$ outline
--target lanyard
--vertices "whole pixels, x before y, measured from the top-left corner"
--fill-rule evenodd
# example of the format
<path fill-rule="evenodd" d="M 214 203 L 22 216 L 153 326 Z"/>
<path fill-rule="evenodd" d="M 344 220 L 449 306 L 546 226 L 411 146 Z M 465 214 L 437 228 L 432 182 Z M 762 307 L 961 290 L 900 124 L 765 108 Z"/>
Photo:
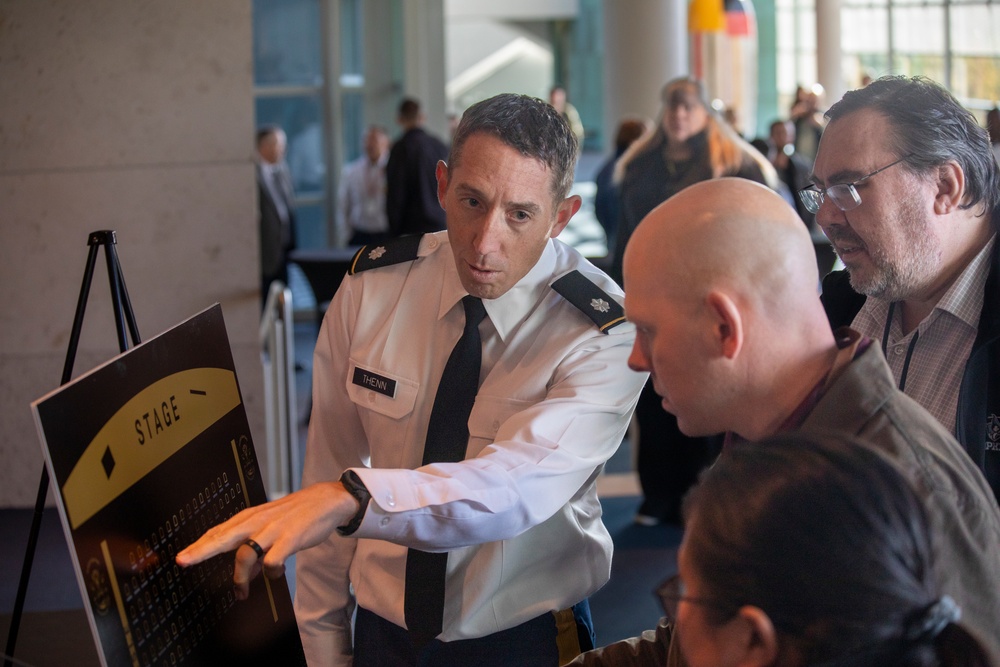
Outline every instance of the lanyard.
<path fill-rule="evenodd" d="M 914 331 L 913 336 L 908 346 L 899 382 L 899 390 L 904 391 L 910 363 L 919 335 L 919 331 Z M 889 307 L 882 340 L 882 349 L 884 356 L 888 357 L 887 349 L 889 334 L 894 313 L 895 306 L 895 302 L 892 302 Z"/>

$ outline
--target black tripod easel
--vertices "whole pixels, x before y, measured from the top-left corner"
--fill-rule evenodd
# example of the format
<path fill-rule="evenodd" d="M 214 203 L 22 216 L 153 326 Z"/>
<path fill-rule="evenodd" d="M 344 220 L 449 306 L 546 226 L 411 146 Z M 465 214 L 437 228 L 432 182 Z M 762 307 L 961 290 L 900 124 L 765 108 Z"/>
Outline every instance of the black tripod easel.
<path fill-rule="evenodd" d="M 68 383 L 71 377 L 99 247 L 104 246 L 120 352 L 128 351 L 129 347 L 126 331 L 126 324 L 134 346 L 141 342 L 115 247 L 116 241 L 115 231 L 103 230 L 90 233 L 88 237 L 89 253 L 63 369 L 61 385 Z M 49 483 L 48 470 L 43 467 L 32 521 L 5 650 L 5 667 L 11 667 L 33 562 L 39 535 Z"/>

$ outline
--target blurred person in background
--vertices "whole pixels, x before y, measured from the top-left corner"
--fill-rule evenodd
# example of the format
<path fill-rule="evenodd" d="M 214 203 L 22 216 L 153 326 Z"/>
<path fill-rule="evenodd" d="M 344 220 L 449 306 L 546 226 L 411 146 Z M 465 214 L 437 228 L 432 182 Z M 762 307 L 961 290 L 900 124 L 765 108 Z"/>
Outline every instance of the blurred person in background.
<path fill-rule="evenodd" d="M 294 201 L 292 181 L 285 159 L 287 139 L 284 131 L 276 125 L 267 125 L 258 129 L 256 136 L 256 177 L 258 186 L 259 224 L 262 289 L 262 300 L 266 300 L 270 284 L 276 280 L 288 284 L 287 264 L 290 251 L 294 249 L 296 244 Z"/>
<path fill-rule="evenodd" d="M 391 237 L 396 237 L 404 235 L 435 232 L 445 230 L 445 214 L 437 198 L 437 183 L 435 174 L 438 162 L 447 160 L 448 149 L 443 142 L 423 129 L 425 118 L 418 101 L 407 97 L 400 104 L 397 121 L 403 131 L 402 136 L 392 145 L 386 168 L 387 193 L 386 198 L 386 209 Z"/>
<path fill-rule="evenodd" d="M 810 162 L 815 158 L 824 127 L 824 119 L 820 107 L 824 90 L 820 84 L 815 84 L 808 89 L 803 89 L 800 96 L 797 92 L 796 101 L 790 111 L 790 119 L 795 129 L 794 143 L 796 152 L 803 156 Z"/>
<path fill-rule="evenodd" d="M 386 212 L 386 166 L 388 159 L 389 139 L 385 129 L 378 125 L 370 125 L 364 136 L 363 145 L 364 153 L 344 167 L 338 199 L 341 228 L 346 233 L 349 245 L 360 245 L 381 243 L 389 238 L 389 227 Z"/>
<path fill-rule="evenodd" d="M 652 122 L 646 118 L 634 117 L 626 117 L 620 123 L 616 132 L 615 151 L 603 164 L 595 177 L 596 191 L 594 205 L 596 218 L 606 232 L 609 255 L 613 255 L 613 247 L 616 237 L 619 211 L 618 196 L 618 187 L 613 181 L 615 164 L 628 147 L 648 131 L 652 131 Z"/>
<path fill-rule="evenodd" d="M 777 173 L 778 177 L 790 195 L 789 199 L 799 216 L 811 231 L 815 225 L 815 214 L 808 209 L 797 195 L 798 191 L 810 185 L 812 162 L 795 151 L 795 125 L 790 121 L 776 120 L 770 124 L 769 145 L 770 150 L 769 158 Z"/>
<path fill-rule="evenodd" d="M 577 140 L 580 150 L 582 150 L 585 136 L 585 130 L 580 116 L 577 110 L 572 104 L 568 102 L 566 89 L 562 86 L 557 85 L 550 89 L 549 98 L 549 102 L 556 110 L 567 122 Z"/>

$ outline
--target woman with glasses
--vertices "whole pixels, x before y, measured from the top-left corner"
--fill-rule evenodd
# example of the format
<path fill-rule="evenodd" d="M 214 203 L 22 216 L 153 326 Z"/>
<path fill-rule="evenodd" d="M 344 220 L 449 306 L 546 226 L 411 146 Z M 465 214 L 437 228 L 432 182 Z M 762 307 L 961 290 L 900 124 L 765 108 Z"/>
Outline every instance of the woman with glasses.
<path fill-rule="evenodd" d="M 702 82 L 685 77 L 669 81 L 662 90 L 662 111 L 655 129 L 634 142 L 615 165 L 614 180 L 619 186 L 619 217 L 610 275 L 621 285 L 624 249 L 636 226 L 653 208 L 689 185 L 724 176 L 737 176 L 778 187 L 777 174 L 768 160 L 744 140 L 719 116 L 708 102 Z M 646 384 L 635 412 L 639 430 L 637 449 L 637 468 L 644 499 L 634 520 L 641 525 L 680 522 L 680 501 L 697 478 L 697 474 L 718 452 L 720 440 L 711 438 L 691 438 L 678 431 L 675 417 L 663 411 L 651 384 Z"/>
<path fill-rule="evenodd" d="M 678 556 L 679 574 L 656 590 L 675 626 L 676 643 L 690 667 L 733 665 L 971 666 L 990 664 L 978 642 L 957 623 L 961 612 L 945 591 L 937 590 L 932 575 L 933 541 L 921 502 L 893 466 L 872 450 L 830 437 L 816 438 L 796 433 L 732 449 L 707 473 L 685 502 L 688 528 Z"/>

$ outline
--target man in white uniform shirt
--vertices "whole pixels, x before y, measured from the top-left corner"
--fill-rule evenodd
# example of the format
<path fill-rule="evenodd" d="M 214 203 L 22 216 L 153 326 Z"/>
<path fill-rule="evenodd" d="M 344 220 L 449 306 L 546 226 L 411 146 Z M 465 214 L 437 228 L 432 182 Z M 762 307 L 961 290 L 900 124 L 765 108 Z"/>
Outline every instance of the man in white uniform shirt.
<path fill-rule="evenodd" d="M 183 566 L 238 547 L 235 580 L 241 595 L 254 571 L 281 572 L 284 559 L 298 551 L 296 612 L 310 665 L 349 665 L 372 665 L 559 665 L 590 643 L 585 600 L 609 579 L 612 541 L 602 521 L 594 482 L 623 437 L 646 375 L 626 369 L 635 329 L 624 320 L 618 285 L 573 250 L 555 239 L 581 205 L 579 197 L 569 195 L 578 146 L 568 125 L 551 106 L 530 97 L 504 94 L 467 109 L 457 130 L 448 164 L 437 164 L 438 196 L 447 214 L 447 231 L 362 248 L 327 312 L 316 348 L 314 398 L 302 492 L 244 512 L 211 531 L 177 557 Z M 471 412 L 464 461 L 421 465 L 430 415 L 447 357 L 464 328 L 466 295 L 480 299 L 487 315 L 478 328 L 482 341 L 480 383 Z M 409 613 L 407 562 L 413 550 L 448 553 L 441 631 L 427 644 L 415 636 Z M 352 648 L 351 617 L 357 600 L 358 612 Z"/>
<path fill-rule="evenodd" d="M 341 228 L 345 231 L 349 246 L 383 242 L 389 239 L 389 228 L 385 205 L 386 197 L 386 178 L 385 169 L 389 151 L 389 139 L 385 129 L 377 125 L 371 125 L 364 135 L 364 154 L 346 165 L 341 178 L 338 200 Z"/>

